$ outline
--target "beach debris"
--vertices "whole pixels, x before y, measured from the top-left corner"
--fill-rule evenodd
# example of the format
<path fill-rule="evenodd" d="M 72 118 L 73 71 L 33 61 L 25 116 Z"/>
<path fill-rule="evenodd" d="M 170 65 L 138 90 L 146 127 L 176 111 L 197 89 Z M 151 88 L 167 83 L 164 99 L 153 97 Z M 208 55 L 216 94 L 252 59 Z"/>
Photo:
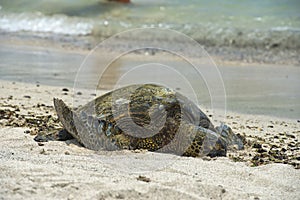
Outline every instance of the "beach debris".
<path fill-rule="evenodd" d="M 44 146 L 44 143 L 40 142 L 38 142 L 38 146 Z"/>
<path fill-rule="evenodd" d="M 61 128 L 58 123 L 59 122 L 57 118 L 50 114 L 45 114 L 49 109 L 51 107 L 53 111 L 53 107 L 45 106 L 45 104 L 38 104 L 38 106 L 34 105 L 33 104 L 32 109 L 37 109 L 44 114 L 38 114 L 37 112 L 30 112 L 24 113 L 22 108 L 16 105 L 6 104 L 0 104 L 0 125 L 2 126 L 19 127 L 25 127 L 30 128 L 24 131 L 25 134 L 36 135 L 39 133 L 44 132 L 41 135 L 45 136 L 47 132 L 48 133 L 50 138 L 53 134 L 49 134 L 49 132 L 53 131 L 57 131 L 58 132 Z M 37 141 L 41 141 L 41 138 L 40 140 Z"/>
<path fill-rule="evenodd" d="M 221 189 L 221 193 L 226 193 L 226 189 L 221 185 L 219 185 L 217 186 Z"/>
<path fill-rule="evenodd" d="M 259 148 L 257 149 L 262 148 L 262 145 L 258 143 L 255 143 L 251 146 L 254 148 Z"/>
<path fill-rule="evenodd" d="M 30 134 L 30 130 L 25 130 L 24 133 L 26 134 Z"/>
<path fill-rule="evenodd" d="M 149 178 L 145 176 L 139 175 L 137 178 L 138 181 L 149 182 L 151 182 L 150 178 Z"/>
<path fill-rule="evenodd" d="M 48 153 L 44 148 L 42 148 L 39 153 L 43 155 L 49 155 L 49 151 Z"/>
<path fill-rule="evenodd" d="M 69 92 L 69 89 L 65 88 L 63 88 L 62 91 L 65 92 Z"/>

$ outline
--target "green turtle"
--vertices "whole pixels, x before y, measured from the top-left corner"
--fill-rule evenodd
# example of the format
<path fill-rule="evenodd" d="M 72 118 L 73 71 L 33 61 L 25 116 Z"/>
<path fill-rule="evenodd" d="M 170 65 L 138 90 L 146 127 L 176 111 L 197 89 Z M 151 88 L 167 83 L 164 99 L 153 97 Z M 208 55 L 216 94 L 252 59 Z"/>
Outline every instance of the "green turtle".
<path fill-rule="evenodd" d="M 67 131 L 85 147 L 94 150 L 141 149 L 145 149 L 152 151 L 175 154 L 194 157 L 207 155 L 212 157 L 217 156 L 225 156 L 228 146 L 233 145 L 238 145 L 240 149 L 244 146 L 241 141 L 231 130 L 229 126 L 224 125 L 215 128 L 209 119 L 199 108 L 199 107 L 186 97 L 178 92 L 166 87 L 154 84 L 143 84 L 139 85 L 131 85 L 114 90 L 96 98 L 85 105 L 73 110 L 65 104 L 61 99 L 54 98 L 54 105 L 59 119 Z"/>

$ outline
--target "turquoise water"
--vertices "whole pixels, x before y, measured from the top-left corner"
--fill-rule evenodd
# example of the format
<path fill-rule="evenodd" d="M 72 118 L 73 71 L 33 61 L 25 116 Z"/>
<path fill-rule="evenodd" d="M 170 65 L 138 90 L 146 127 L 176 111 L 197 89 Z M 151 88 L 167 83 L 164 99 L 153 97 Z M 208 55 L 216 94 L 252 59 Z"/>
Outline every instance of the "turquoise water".
<path fill-rule="evenodd" d="M 132 0 L 132 4 L 123 4 L 107 2 L 103 0 L 20 0 L 0 0 L 0 30 L 3 32 L 21 32 L 44 33 L 80 36 L 84 35 L 101 36 L 109 36 L 116 33 L 133 28 L 148 27 L 157 27 L 174 29 L 184 33 L 199 41 L 211 46 L 229 45 L 240 47 L 250 46 L 259 47 L 279 47 L 291 49 L 300 49 L 300 0 L 228 0 L 224 1 L 210 0 L 191 0 L 187 1 L 173 0 L 154 0 L 150 1 L 142 0 Z"/>

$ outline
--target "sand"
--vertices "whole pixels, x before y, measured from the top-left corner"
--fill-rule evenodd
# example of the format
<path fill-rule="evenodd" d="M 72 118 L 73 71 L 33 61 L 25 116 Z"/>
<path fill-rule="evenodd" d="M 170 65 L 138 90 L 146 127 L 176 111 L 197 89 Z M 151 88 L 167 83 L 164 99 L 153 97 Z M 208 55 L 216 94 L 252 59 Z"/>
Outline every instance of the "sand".
<path fill-rule="evenodd" d="M 287 199 L 298 199 L 300 194 L 299 148 L 300 130 L 300 124 L 297 120 L 258 115 L 249 115 L 229 112 L 225 122 L 232 127 L 235 132 L 245 136 L 246 142 L 246 149 L 238 152 L 229 152 L 227 157 L 213 158 L 193 158 L 142 151 L 123 151 L 109 152 L 105 151 L 95 152 L 82 147 L 73 140 L 64 141 L 35 142 L 34 138 L 39 131 L 39 127 L 58 129 L 62 126 L 58 122 L 52 104 L 52 97 L 60 97 L 71 105 L 73 100 L 72 89 L 60 87 L 20 83 L 19 82 L 0 81 L 1 94 L 0 99 L 0 170 L 0 199 L 143 199 Z M 93 91 L 83 90 L 79 99 L 85 100 L 93 98 Z M 273 151 L 277 150 L 277 158 L 272 161 L 271 148 L 273 144 Z M 45 116 L 54 121 L 49 122 L 51 126 L 43 124 Z M 36 119 L 40 120 L 39 125 Z M 34 122 L 30 123 L 32 118 Z"/>

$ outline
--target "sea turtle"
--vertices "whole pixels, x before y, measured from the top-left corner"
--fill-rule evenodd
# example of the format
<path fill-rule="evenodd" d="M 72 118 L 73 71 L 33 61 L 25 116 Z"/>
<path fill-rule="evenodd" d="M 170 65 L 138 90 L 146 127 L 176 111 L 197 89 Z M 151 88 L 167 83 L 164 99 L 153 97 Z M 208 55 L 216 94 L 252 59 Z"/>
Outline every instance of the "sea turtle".
<path fill-rule="evenodd" d="M 152 84 L 142 84 L 140 85 L 132 85 L 120 88 L 100 96 L 89 102 L 85 105 L 73 110 L 66 105 L 61 99 L 54 98 L 54 104 L 59 119 L 67 131 L 85 147 L 94 150 L 138 149 L 145 149 L 152 151 L 171 153 L 187 156 L 225 156 L 229 145 L 237 144 L 241 149 L 243 145 L 241 141 L 231 130 L 228 126 L 224 125 L 215 128 L 206 115 L 190 100 L 178 92 L 163 86 Z"/>

